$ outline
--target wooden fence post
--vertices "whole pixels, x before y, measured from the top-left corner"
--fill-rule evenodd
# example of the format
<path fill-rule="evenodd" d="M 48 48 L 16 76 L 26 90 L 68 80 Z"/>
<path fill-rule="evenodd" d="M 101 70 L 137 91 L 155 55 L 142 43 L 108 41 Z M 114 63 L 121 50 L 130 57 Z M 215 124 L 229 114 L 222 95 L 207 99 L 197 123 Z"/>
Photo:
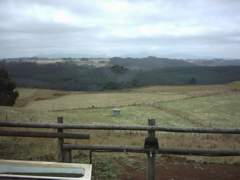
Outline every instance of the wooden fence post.
<path fill-rule="evenodd" d="M 147 154 L 147 180 L 155 180 L 155 153 L 152 153 L 151 150 L 149 154 Z M 155 126 L 155 119 L 148 119 L 148 125 L 151 126 Z M 154 131 L 149 130 L 148 133 L 148 137 L 155 137 L 155 131 L 153 130 Z"/>
<path fill-rule="evenodd" d="M 64 152 L 63 147 L 64 139 L 62 138 L 58 138 L 58 160 L 59 162 L 63 162 L 64 160 L 64 153 L 63 150 Z M 63 122 L 63 117 L 58 117 L 57 122 L 58 120 L 58 123 L 62 124 Z M 58 132 L 60 132 L 60 133 L 64 131 L 62 130 L 64 129 L 58 128 Z"/>
<path fill-rule="evenodd" d="M 90 150 L 90 162 L 88 163 L 92 164 L 92 158 L 93 152 L 92 154 L 93 150 Z"/>
<path fill-rule="evenodd" d="M 71 149 L 64 149 L 64 155 L 63 153 L 64 158 L 63 156 L 63 162 L 70 163 L 72 162 L 72 156 Z M 66 144 L 71 144 L 69 143 L 63 143 Z"/>

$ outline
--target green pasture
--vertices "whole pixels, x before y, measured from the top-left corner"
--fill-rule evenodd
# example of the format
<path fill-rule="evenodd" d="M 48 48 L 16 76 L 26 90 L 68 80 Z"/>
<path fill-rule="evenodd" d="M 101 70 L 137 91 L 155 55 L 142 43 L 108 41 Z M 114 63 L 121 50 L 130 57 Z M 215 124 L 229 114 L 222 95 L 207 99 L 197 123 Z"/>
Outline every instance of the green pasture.
<path fill-rule="evenodd" d="M 197 98 L 187 99 L 172 102 L 168 102 L 158 103 L 156 105 L 177 113 L 187 117 L 195 121 L 201 122 L 202 124 L 206 126 L 226 128 L 240 128 L 240 93 L 228 93 L 226 94 L 222 94 L 211 96 Z"/>
<path fill-rule="evenodd" d="M 120 107 L 120 116 L 117 117 L 113 116 L 113 108 L 84 109 L 76 110 L 71 110 L 51 112 L 47 111 L 43 113 L 42 111 L 31 110 L 22 108 L 0 107 L 0 116 L 1 120 L 7 121 L 28 122 L 41 122 L 52 123 L 57 122 L 57 117 L 64 117 L 64 123 L 69 124 L 89 124 L 122 125 L 147 125 L 147 119 L 152 118 L 156 119 L 156 125 L 159 126 L 189 127 L 200 126 L 193 123 L 183 118 L 180 118 L 161 110 L 157 108 L 145 105 L 140 106 L 132 106 Z"/>
<path fill-rule="evenodd" d="M 120 110 L 120 116 L 117 117 L 113 116 L 113 110 L 112 108 L 96 109 L 91 109 L 71 111 L 54 112 L 54 114 L 64 117 L 64 122 L 66 123 L 83 124 L 99 124 L 120 125 L 147 125 L 147 122 L 148 118 L 152 118 L 156 119 L 156 125 L 159 126 L 166 126 L 187 127 L 191 126 L 189 127 L 198 126 L 182 118 L 176 117 L 166 112 L 160 110 L 156 108 L 144 105 L 141 106 L 128 106 L 119 108 Z"/>

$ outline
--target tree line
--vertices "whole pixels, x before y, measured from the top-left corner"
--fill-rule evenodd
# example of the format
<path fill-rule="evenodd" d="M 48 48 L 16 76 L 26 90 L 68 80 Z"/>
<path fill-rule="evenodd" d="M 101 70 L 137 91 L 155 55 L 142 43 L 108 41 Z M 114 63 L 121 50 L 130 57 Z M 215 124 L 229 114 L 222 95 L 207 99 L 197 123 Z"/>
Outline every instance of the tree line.
<path fill-rule="evenodd" d="M 129 88 L 156 85 L 192 85 L 197 84 L 201 85 L 218 84 L 224 84 L 240 80 L 240 66 L 222 66 L 218 67 L 198 66 L 190 66 L 160 67 L 158 68 L 145 70 L 141 69 L 133 69 L 121 64 L 112 64 L 113 61 L 107 66 L 99 68 L 85 65 L 79 66 L 72 61 L 61 62 L 53 64 L 39 64 L 32 62 L 12 62 L 0 61 L 0 68 L 5 69 L 8 73 L 10 78 L 15 82 L 17 87 L 39 88 L 48 89 L 79 91 L 96 91 L 101 90 Z"/>

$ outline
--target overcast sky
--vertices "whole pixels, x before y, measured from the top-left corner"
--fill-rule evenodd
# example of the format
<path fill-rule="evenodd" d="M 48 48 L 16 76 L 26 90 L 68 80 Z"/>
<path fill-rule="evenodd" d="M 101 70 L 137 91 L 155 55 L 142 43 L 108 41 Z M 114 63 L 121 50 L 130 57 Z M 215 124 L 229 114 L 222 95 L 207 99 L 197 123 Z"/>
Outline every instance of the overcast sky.
<path fill-rule="evenodd" d="M 73 53 L 98 54 L 105 54 L 109 56 L 117 56 L 131 53 L 166 54 L 185 53 L 200 56 L 240 58 L 240 0 L 121 0 L 18 0 L 0 0 L 0 58 L 16 57 L 23 56 L 32 56 L 42 53 L 48 54 L 55 53 Z"/>

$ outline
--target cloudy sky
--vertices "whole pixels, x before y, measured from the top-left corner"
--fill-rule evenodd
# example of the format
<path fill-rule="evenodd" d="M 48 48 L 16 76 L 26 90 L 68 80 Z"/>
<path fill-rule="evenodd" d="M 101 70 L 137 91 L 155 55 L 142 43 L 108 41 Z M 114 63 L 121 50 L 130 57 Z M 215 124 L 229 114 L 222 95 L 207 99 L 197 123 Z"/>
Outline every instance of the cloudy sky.
<path fill-rule="evenodd" d="M 103 54 L 110 56 L 117 56 L 126 54 L 130 54 L 146 53 L 154 55 L 159 54 L 159 55 L 183 53 L 203 57 L 207 57 L 240 58 L 240 0 L 0 0 L 0 58 L 16 57 L 23 56 L 33 56 L 37 54 L 68 53 Z"/>

